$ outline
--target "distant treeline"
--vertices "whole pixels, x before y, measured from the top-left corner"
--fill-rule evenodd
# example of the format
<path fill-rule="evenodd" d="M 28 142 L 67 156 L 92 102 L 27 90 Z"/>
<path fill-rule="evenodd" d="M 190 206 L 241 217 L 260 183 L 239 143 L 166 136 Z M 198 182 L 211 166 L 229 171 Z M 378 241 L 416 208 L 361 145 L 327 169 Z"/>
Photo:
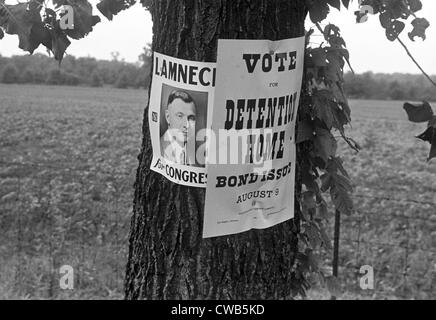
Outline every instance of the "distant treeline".
<path fill-rule="evenodd" d="M 422 100 L 431 101 L 436 101 L 436 88 L 431 84 L 429 80 L 422 75 L 394 73 L 395 74 L 387 74 L 367 72 L 362 74 L 353 74 L 349 72 L 345 76 L 344 90 L 349 98 L 362 99 L 395 100 L 422 101 Z M 431 78 L 436 82 L 436 77 L 434 76 Z"/>
<path fill-rule="evenodd" d="M 129 63 L 118 59 L 118 54 L 112 54 L 112 60 L 99 60 L 89 57 L 83 57 L 77 58 L 70 55 L 65 57 L 60 65 L 51 57 L 42 54 L 38 54 L 21 56 L 3 57 L 0 54 L 0 82 L 5 83 L 44 84 L 54 85 L 89 86 L 97 87 L 106 86 L 111 86 L 119 88 L 148 88 L 150 80 L 151 56 L 149 50 L 145 48 L 144 53 L 140 55 L 138 63 Z"/>
<path fill-rule="evenodd" d="M 0 83 L 27 83 L 56 85 L 107 86 L 111 86 L 119 88 L 148 88 L 150 80 L 151 54 L 149 48 L 144 48 L 144 52 L 139 57 L 137 63 L 128 63 L 119 59 L 115 52 L 112 56 L 112 60 L 99 60 L 90 57 L 78 58 L 71 56 L 66 56 L 59 67 L 58 63 L 51 57 L 40 54 L 21 56 L 14 56 L 9 58 L 0 56 Z M 436 89 L 423 75 L 405 74 L 396 73 L 392 74 L 385 74 L 368 72 L 361 74 L 353 74 L 349 72 L 345 74 L 345 81 L 344 90 L 349 98 L 362 99 L 399 100 L 419 101 L 423 100 L 436 101 Z M 436 81 L 436 77 L 432 78 Z"/>

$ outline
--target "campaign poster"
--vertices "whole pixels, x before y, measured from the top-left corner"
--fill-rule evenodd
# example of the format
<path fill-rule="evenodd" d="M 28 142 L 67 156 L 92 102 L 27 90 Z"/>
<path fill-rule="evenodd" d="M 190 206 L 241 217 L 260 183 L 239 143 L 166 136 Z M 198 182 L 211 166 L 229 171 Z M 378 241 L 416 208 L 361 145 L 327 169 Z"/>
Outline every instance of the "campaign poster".
<path fill-rule="evenodd" d="M 151 165 L 151 170 L 158 172 L 174 183 L 196 187 L 206 187 L 205 157 L 206 129 L 209 114 L 214 98 L 214 92 L 216 73 L 215 63 L 206 63 L 179 59 L 154 52 L 153 59 L 152 81 L 149 108 L 149 123 L 153 152 L 153 159 Z"/>
<path fill-rule="evenodd" d="M 240 233 L 253 228 L 264 229 L 293 218 L 294 214 L 294 194 L 296 151 L 295 140 L 295 126 L 302 81 L 305 37 L 277 41 L 261 40 L 219 40 L 218 47 L 215 98 L 212 111 L 211 127 L 212 135 L 208 145 L 207 182 L 203 234 L 204 238 Z"/>

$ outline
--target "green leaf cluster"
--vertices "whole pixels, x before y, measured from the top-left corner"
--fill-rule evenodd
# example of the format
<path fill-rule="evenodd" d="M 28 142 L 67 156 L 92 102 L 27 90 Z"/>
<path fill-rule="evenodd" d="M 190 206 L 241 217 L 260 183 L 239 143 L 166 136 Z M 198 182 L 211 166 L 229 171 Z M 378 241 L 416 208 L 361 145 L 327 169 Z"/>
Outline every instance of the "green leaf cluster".
<path fill-rule="evenodd" d="M 434 115 L 432 108 L 428 102 L 424 101 L 421 105 L 416 105 L 409 103 L 405 103 L 404 108 L 407 114 L 410 121 L 417 123 L 428 122 L 427 129 L 421 134 L 416 137 L 431 144 L 431 146 L 429 155 L 427 160 L 429 161 L 433 158 L 436 158 L 436 115 Z"/>
<path fill-rule="evenodd" d="M 425 18 L 419 18 L 416 16 L 416 12 L 422 10 L 422 5 L 421 0 L 363 0 L 360 7 L 367 6 L 373 8 L 374 14 L 379 14 L 380 25 L 385 29 L 386 37 L 391 41 L 396 40 L 406 27 L 405 21 L 411 17 L 415 18 L 410 22 L 413 28 L 411 32 L 408 33 L 409 38 L 414 42 L 415 37 L 420 37 L 424 40 L 426 38 L 425 33 L 430 24 Z M 358 13 L 355 14 L 358 18 Z"/>
<path fill-rule="evenodd" d="M 0 0 L 0 39 L 4 38 L 4 33 L 19 36 L 19 48 L 32 54 L 40 45 L 45 46 L 49 52 L 53 53 L 55 60 L 61 61 L 67 49 L 71 43 L 71 39 L 77 40 L 83 38 L 92 31 L 94 26 L 100 22 L 100 18 L 93 14 L 93 9 L 91 4 L 86 0 L 52 0 L 53 8 L 48 7 L 45 1 L 41 0 L 31 0 L 13 5 L 4 4 L 4 0 Z M 102 0 L 96 7 L 111 21 L 114 15 L 136 3 L 136 0 Z M 63 28 L 61 22 L 62 18 L 65 14 L 61 9 L 65 6 L 72 6 L 74 19 L 72 28 Z"/>

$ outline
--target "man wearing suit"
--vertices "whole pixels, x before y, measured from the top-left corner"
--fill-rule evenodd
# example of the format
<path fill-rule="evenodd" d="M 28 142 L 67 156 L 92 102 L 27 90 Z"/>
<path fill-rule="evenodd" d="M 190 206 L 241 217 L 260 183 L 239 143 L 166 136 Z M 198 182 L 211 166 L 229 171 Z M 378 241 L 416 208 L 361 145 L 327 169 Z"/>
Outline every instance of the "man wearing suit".
<path fill-rule="evenodd" d="M 169 127 L 160 138 L 161 154 L 165 159 L 178 164 L 187 165 L 195 165 L 195 136 L 196 106 L 192 97 L 184 91 L 180 90 L 176 90 L 171 92 L 168 99 L 167 109 L 165 111 L 165 118 Z"/>

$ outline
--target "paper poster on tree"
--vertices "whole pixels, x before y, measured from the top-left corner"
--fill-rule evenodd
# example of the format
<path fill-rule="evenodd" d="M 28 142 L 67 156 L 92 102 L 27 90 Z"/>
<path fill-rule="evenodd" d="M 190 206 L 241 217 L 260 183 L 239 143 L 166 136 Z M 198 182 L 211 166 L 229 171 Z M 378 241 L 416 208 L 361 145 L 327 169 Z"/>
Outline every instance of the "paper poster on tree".
<path fill-rule="evenodd" d="M 156 171 L 175 183 L 189 186 L 206 188 L 206 182 L 205 158 L 206 154 L 205 143 L 208 118 L 208 112 L 214 99 L 215 63 L 206 63 L 173 58 L 154 51 L 153 58 L 153 73 L 149 109 L 149 120 L 150 132 L 153 149 L 153 159 L 151 165 L 151 170 Z"/>
<path fill-rule="evenodd" d="M 219 40 L 218 45 L 216 88 L 212 114 L 212 130 L 208 145 L 207 170 L 207 183 L 203 238 L 239 233 L 254 228 L 263 229 L 291 219 L 294 214 L 294 193 L 296 150 L 295 141 L 295 123 L 301 88 L 304 56 L 304 37 L 279 41 L 259 40 Z"/>

